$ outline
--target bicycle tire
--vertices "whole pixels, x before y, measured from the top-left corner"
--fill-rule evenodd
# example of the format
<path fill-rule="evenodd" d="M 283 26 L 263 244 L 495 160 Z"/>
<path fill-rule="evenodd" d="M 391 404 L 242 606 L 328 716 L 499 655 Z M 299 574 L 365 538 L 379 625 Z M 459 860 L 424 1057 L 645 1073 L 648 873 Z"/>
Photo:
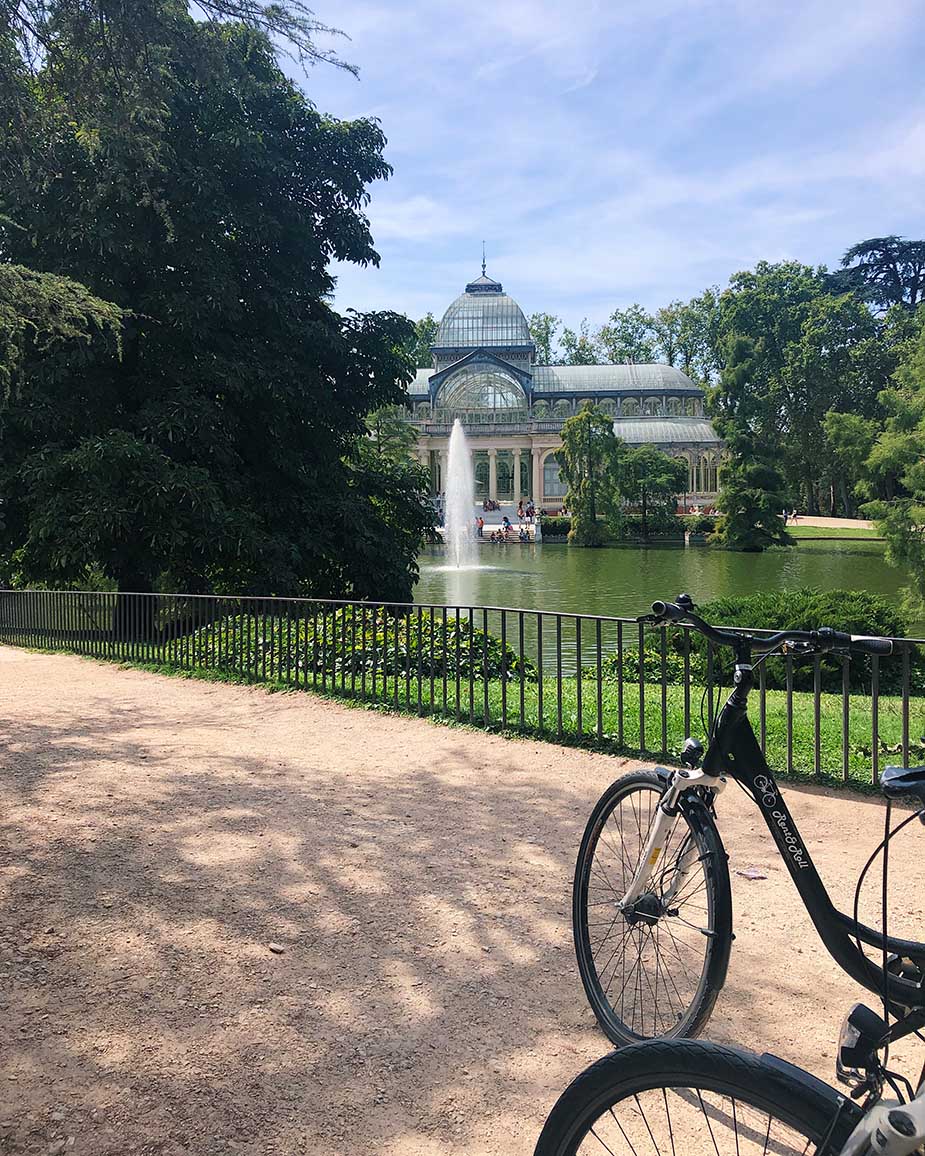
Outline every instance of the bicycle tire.
<path fill-rule="evenodd" d="M 839 1152 L 862 1114 L 857 1105 L 821 1081 L 770 1056 L 759 1056 L 737 1048 L 704 1041 L 681 1039 L 661 1039 L 639 1043 L 612 1053 L 583 1071 L 560 1096 L 546 1120 L 533 1156 L 577 1156 L 585 1151 L 621 1156 L 632 1153 L 631 1124 L 637 1132 L 642 1118 L 649 1140 L 637 1148 L 660 1156 L 657 1135 L 668 1135 L 672 1141 L 667 1156 L 683 1150 L 691 1156 L 699 1149 L 696 1143 L 682 1144 L 683 1132 L 671 1130 L 669 1103 L 699 1115 L 693 1096 L 684 1097 L 684 1092 L 695 1092 L 706 1119 L 705 1095 L 710 1106 L 730 1100 L 732 1108 L 725 1111 L 725 1121 L 737 1125 L 736 1106 L 743 1123 L 753 1113 L 768 1114 L 768 1132 L 751 1144 L 736 1131 L 736 1145 L 718 1143 L 712 1126 L 708 1125 L 710 1139 L 703 1154 L 746 1156 L 750 1150 L 781 1153 L 786 1147 L 778 1136 L 769 1146 L 772 1120 L 816 1146 L 825 1140 L 823 1154 Z M 618 1127 L 609 1126 L 607 1143 L 601 1142 L 601 1119 L 609 1125 L 611 1115 Z M 666 1104 L 667 1131 L 661 1121 L 661 1098 Z M 642 1104 L 649 1102 L 656 1108 L 649 1121 Z M 796 1145 L 796 1155 L 807 1150 L 803 1145 Z"/>
<path fill-rule="evenodd" d="M 593 810 L 582 838 L 574 875 L 572 921 L 577 961 L 586 996 L 604 1033 L 618 1047 L 645 1039 L 694 1037 L 705 1027 L 725 980 L 732 943 L 732 900 L 727 858 L 712 816 L 699 797 L 681 797 L 678 830 L 686 830 L 697 846 L 708 927 L 692 929 L 667 914 L 652 926 L 641 925 L 627 929 L 619 921 L 614 902 L 621 888 L 613 886 L 600 864 L 607 892 L 603 900 L 592 892 L 591 878 L 599 848 L 604 846 L 604 831 L 618 809 L 637 792 L 648 795 L 648 817 L 666 787 L 666 780 L 652 771 L 640 770 L 621 777 L 608 787 Z M 624 949 L 624 955 L 636 953 L 628 974 L 625 957 L 617 963 L 608 982 L 607 971 L 615 956 L 614 951 L 599 972 L 597 957 L 607 943 L 607 936 L 596 946 L 592 939 L 593 918 L 588 904 L 602 908 L 604 925 L 614 914 L 606 933 L 624 937 L 615 950 Z M 682 990 L 675 969 L 688 958 L 680 949 L 702 945 L 703 958 L 698 976 L 691 970 Z M 637 861 L 625 848 L 623 810 L 619 823 L 621 884 L 625 889 Z M 657 1006 L 660 981 L 664 994 L 662 1011 L 652 1009 L 650 1031 L 644 1006 L 637 1016 L 638 996 L 653 995 Z M 641 851 L 648 820 L 636 815 L 636 844 Z M 627 1013 L 627 990 L 633 986 L 631 1015 Z M 653 977 L 649 978 L 646 961 L 654 955 Z M 665 950 L 663 954 L 658 927 L 665 928 Z M 672 923 L 686 941 L 679 944 Z M 664 859 L 670 855 L 666 845 Z"/>

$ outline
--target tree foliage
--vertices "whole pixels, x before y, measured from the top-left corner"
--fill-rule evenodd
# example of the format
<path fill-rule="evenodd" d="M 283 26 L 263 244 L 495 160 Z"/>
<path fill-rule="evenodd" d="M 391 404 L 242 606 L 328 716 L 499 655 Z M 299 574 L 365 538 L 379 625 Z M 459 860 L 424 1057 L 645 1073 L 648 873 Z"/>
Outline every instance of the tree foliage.
<path fill-rule="evenodd" d="M 861 299 L 883 311 L 893 306 L 901 306 L 913 312 L 925 299 L 925 241 L 910 241 L 895 235 L 871 238 L 858 242 L 847 250 L 841 261 L 842 268 L 829 277 L 834 292 L 852 291 Z"/>
<path fill-rule="evenodd" d="M 837 487 L 844 512 L 849 518 L 856 515 L 855 491 L 866 476 L 866 464 L 877 436 L 877 422 L 857 414 L 830 410 L 825 416 L 822 424 L 829 470 Z"/>
<path fill-rule="evenodd" d="M 589 321 L 586 317 L 581 323 L 577 332 L 566 326 L 562 332 L 560 340 L 562 355 L 562 363 L 568 365 L 596 365 L 602 363 L 603 357 L 597 333 L 591 329 Z"/>
<path fill-rule="evenodd" d="M 721 382 L 709 397 L 717 430 L 726 441 L 726 456 L 721 475 L 721 492 L 717 502 L 720 515 L 712 540 L 731 549 L 758 552 L 772 545 L 783 545 L 791 543 L 782 514 L 790 499 L 781 473 L 765 448 L 761 434 L 765 403 L 753 386 L 759 360 L 755 342 L 750 338 L 738 336 L 729 339 Z"/>
<path fill-rule="evenodd" d="M 78 581 L 88 567 L 99 567 L 123 589 L 147 590 L 158 584 L 190 589 L 408 597 L 415 572 L 413 537 L 421 527 L 417 507 L 404 522 L 413 486 L 368 445 L 366 413 L 398 400 L 411 372 L 409 323 L 393 313 L 339 316 L 329 305 L 331 260 L 377 263 L 364 210 L 369 182 L 388 176 L 382 131 L 372 120 L 338 121 L 319 114 L 279 69 L 271 42 L 254 22 L 283 19 L 272 5 L 209 11 L 216 19 L 196 20 L 170 0 L 111 10 L 72 0 L 44 4 L 37 55 L 27 56 L 21 27 L 3 41 L 3 84 L 12 97 L 0 133 L 0 249 L 10 259 L 77 282 L 124 313 L 121 356 L 93 372 L 30 373 L 0 412 L 0 483 L 7 498 L 4 548 L 18 551 L 27 580 Z"/>
<path fill-rule="evenodd" d="M 414 363 L 417 368 L 432 368 L 433 364 L 432 348 L 436 341 L 439 326 L 432 313 L 428 312 L 425 317 L 414 323 L 414 332 L 409 351 Z"/>
<path fill-rule="evenodd" d="M 558 454 L 561 475 L 568 485 L 566 500 L 572 519 L 569 541 L 580 546 L 601 546 L 605 540 L 605 524 L 602 520 L 611 517 L 615 502 L 622 444 L 614 435 L 613 419 L 589 403 L 565 422 L 561 431 L 562 447 Z"/>
<path fill-rule="evenodd" d="M 688 466 L 685 460 L 668 455 L 653 445 L 644 444 L 627 451 L 620 462 L 618 485 L 621 495 L 640 507 L 642 535 L 648 537 L 651 514 L 675 513 L 678 496 L 686 490 L 688 481 Z"/>
<path fill-rule="evenodd" d="M 912 592 L 920 608 L 925 601 L 925 306 L 921 306 L 917 316 L 918 336 L 906 345 L 902 359 L 895 372 L 893 388 L 883 392 L 881 399 L 888 416 L 865 464 L 866 472 L 886 494 L 871 501 L 864 507 L 864 513 L 877 521 L 879 531 L 887 540 L 888 556 L 892 561 L 907 568 L 912 578 Z"/>
<path fill-rule="evenodd" d="M 544 312 L 539 312 L 531 315 L 528 321 L 529 330 L 533 341 L 536 347 L 536 360 L 539 365 L 553 365 L 559 363 L 559 353 L 557 339 L 557 334 L 562 324 L 560 318 L 552 314 Z"/>
<path fill-rule="evenodd" d="M 67 377 L 111 369 L 121 353 L 122 310 L 110 302 L 94 297 L 80 284 L 63 277 L 37 272 L 21 266 L 0 264 L 0 397 L 6 406 L 16 402 L 36 378 L 50 383 Z"/>
<path fill-rule="evenodd" d="M 607 360 L 614 363 L 647 363 L 655 360 L 655 338 L 653 317 L 637 302 L 625 308 L 614 310 L 599 332 L 598 339 Z"/>

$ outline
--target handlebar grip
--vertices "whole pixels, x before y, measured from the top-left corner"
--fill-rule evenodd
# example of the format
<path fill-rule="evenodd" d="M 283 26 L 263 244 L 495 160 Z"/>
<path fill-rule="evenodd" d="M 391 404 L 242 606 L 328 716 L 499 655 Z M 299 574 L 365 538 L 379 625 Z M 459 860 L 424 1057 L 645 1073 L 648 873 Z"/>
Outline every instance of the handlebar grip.
<path fill-rule="evenodd" d="M 885 656 L 892 654 L 893 650 L 893 641 L 886 638 L 871 636 L 849 635 L 851 651 L 863 654 Z"/>
<path fill-rule="evenodd" d="M 657 618 L 663 619 L 674 622 L 680 622 L 684 620 L 688 617 L 688 612 L 676 604 L 659 600 L 652 603 L 652 613 Z"/>

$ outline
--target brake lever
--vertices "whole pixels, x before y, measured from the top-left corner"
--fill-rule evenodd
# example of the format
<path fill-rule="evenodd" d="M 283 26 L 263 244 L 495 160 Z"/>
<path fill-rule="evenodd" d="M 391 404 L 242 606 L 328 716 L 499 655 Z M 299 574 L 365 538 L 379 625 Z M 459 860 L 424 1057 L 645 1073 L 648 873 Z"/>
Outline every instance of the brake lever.
<path fill-rule="evenodd" d="M 637 616 L 635 621 L 640 625 L 650 624 L 655 625 L 659 625 L 664 624 L 668 620 L 651 613 Z"/>

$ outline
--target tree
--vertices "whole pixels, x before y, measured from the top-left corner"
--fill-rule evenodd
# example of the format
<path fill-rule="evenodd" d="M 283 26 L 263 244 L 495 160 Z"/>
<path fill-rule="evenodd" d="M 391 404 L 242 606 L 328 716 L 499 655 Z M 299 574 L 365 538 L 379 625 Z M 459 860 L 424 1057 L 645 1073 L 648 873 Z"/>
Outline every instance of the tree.
<path fill-rule="evenodd" d="M 856 516 L 855 489 L 865 475 L 865 466 L 877 436 L 877 422 L 853 413 L 844 413 L 831 410 L 823 418 L 823 429 L 827 454 L 844 515 L 849 518 Z"/>
<path fill-rule="evenodd" d="M 648 536 L 650 511 L 673 514 L 676 508 L 678 495 L 686 491 L 688 479 L 688 466 L 686 461 L 670 456 L 647 443 L 625 453 L 620 464 L 619 488 L 623 496 L 640 507 L 643 537 Z"/>
<path fill-rule="evenodd" d="M 925 601 L 925 305 L 917 313 L 918 336 L 908 344 L 903 357 L 894 374 L 894 387 L 880 395 L 889 416 L 866 464 L 866 469 L 883 484 L 885 474 L 890 478 L 886 497 L 873 500 L 863 507 L 863 513 L 876 520 L 879 532 L 887 539 L 887 558 L 895 564 L 906 567 L 912 576 L 912 591 L 920 607 Z"/>
<path fill-rule="evenodd" d="M 432 313 L 428 312 L 425 317 L 414 323 L 414 333 L 409 352 L 417 368 L 432 368 L 434 363 L 432 349 L 436 341 L 439 326 Z"/>
<path fill-rule="evenodd" d="M 37 272 L 21 266 L 0 264 L 0 396 L 4 407 L 15 404 L 35 379 L 66 383 L 57 404 L 66 404 L 67 392 L 80 387 L 75 384 L 84 375 L 103 371 L 118 360 L 121 350 L 120 342 L 123 313 L 116 305 L 94 297 L 81 285 L 66 278 Z"/>
<path fill-rule="evenodd" d="M 895 235 L 866 239 L 848 248 L 841 261 L 842 268 L 830 275 L 829 281 L 834 292 L 854 292 L 863 300 L 884 311 L 897 304 L 913 312 L 925 298 L 925 241 L 910 241 Z"/>
<path fill-rule="evenodd" d="M 561 320 L 556 316 L 542 311 L 531 315 L 528 322 L 531 337 L 536 347 L 536 360 L 539 365 L 549 365 L 558 364 L 557 333 L 561 325 Z"/>
<path fill-rule="evenodd" d="M 401 449 L 396 441 L 386 448 L 367 438 L 359 438 L 347 463 L 348 492 L 337 527 L 339 552 L 355 551 L 352 581 L 361 590 L 380 591 L 374 597 L 396 601 L 410 601 L 409 574 L 417 575 L 417 559 L 423 542 L 436 542 L 434 509 L 427 496 L 429 485 L 428 471 L 417 459 Z"/>
<path fill-rule="evenodd" d="M 562 447 L 557 456 L 561 474 L 568 486 L 566 499 L 572 520 L 569 541 L 580 546 L 602 546 L 605 540 L 604 525 L 598 518 L 610 516 L 614 506 L 616 477 L 622 444 L 614 435 L 612 418 L 590 403 L 586 403 L 579 412 L 564 423 L 561 433 Z"/>
<path fill-rule="evenodd" d="M 718 346 L 718 289 L 710 288 L 678 308 L 677 352 L 681 369 L 690 377 L 708 386 L 712 383 L 715 372 L 721 368 Z"/>
<path fill-rule="evenodd" d="M 721 514 L 712 540 L 733 549 L 754 552 L 762 551 L 769 546 L 791 544 L 782 511 L 789 506 L 790 497 L 780 471 L 763 438 L 764 404 L 753 386 L 757 360 L 756 343 L 750 338 L 739 335 L 728 338 L 724 356 L 726 363 L 720 383 L 708 396 L 716 428 L 726 442 L 726 456 L 720 476 L 721 489 L 717 504 Z"/>
<path fill-rule="evenodd" d="M 727 449 L 727 459 L 723 466 L 721 491 L 716 503 L 720 514 L 712 541 L 732 549 L 749 552 L 759 552 L 773 545 L 789 545 L 794 541 L 786 531 L 784 519 L 781 512 L 787 503 L 787 495 L 782 474 L 771 461 L 761 458 L 759 447 L 745 437 L 738 437 Z"/>
<path fill-rule="evenodd" d="M 385 494 L 396 478 L 379 470 L 364 479 L 367 412 L 401 399 L 410 374 L 410 323 L 393 313 L 339 316 L 330 306 L 330 261 L 378 262 L 363 210 L 369 182 L 388 176 L 381 129 L 372 121 L 338 122 L 318 113 L 280 71 L 269 39 L 252 27 L 196 20 L 170 0 L 151 0 L 125 21 L 100 30 L 86 22 L 93 5 L 55 0 L 46 5 L 41 60 L 27 62 L 7 37 L 0 60 L 12 112 L 0 124 L 0 249 L 6 257 L 85 284 L 92 295 L 123 309 L 122 360 L 77 381 L 62 406 L 63 383 L 33 374 L 0 414 L 0 485 L 8 500 L 2 550 L 19 552 L 26 580 L 69 581 L 96 565 L 123 590 L 181 589 L 408 599 L 415 574 L 413 555 L 389 510 L 407 500 L 403 481 L 390 504 Z"/>
<path fill-rule="evenodd" d="M 653 318 L 641 305 L 635 303 L 624 309 L 615 309 L 599 332 L 598 339 L 608 361 L 615 363 L 647 363 L 655 360 L 655 335 Z"/>
<path fill-rule="evenodd" d="M 868 416 L 877 409 L 877 396 L 887 383 L 892 368 L 887 351 L 879 339 L 876 322 L 866 307 L 855 297 L 845 294 L 837 297 L 822 295 L 807 303 L 798 336 L 785 349 L 785 359 L 779 377 L 779 402 L 782 412 L 783 456 L 789 463 L 790 477 L 801 478 L 805 509 L 812 513 L 818 510 L 818 486 L 825 463 L 824 417 L 831 408 Z"/>
<path fill-rule="evenodd" d="M 561 345 L 563 352 L 563 363 L 567 365 L 594 365 L 601 364 L 603 359 L 598 335 L 592 332 L 588 321 L 585 317 L 582 321 L 577 333 L 568 327 L 563 329 L 561 339 Z"/>
<path fill-rule="evenodd" d="M 656 311 L 652 318 L 652 332 L 654 343 L 654 353 L 668 365 L 674 366 L 680 355 L 680 342 L 684 304 L 680 301 L 674 301 Z"/>
<path fill-rule="evenodd" d="M 417 460 L 414 452 L 417 445 L 417 432 L 408 419 L 407 413 L 403 406 L 395 405 L 385 405 L 372 412 L 367 419 L 367 427 L 370 439 L 377 455 L 393 461 L 406 463 Z"/>
<path fill-rule="evenodd" d="M 158 41 L 148 38 L 149 31 L 167 12 L 156 0 L 136 1 L 131 7 L 109 3 L 105 0 L 71 0 L 66 7 L 41 0 L 12 0 L 5 8 L 4 15 L 23 60 L 39 70 L 50 62 L 53 67 L 72 67 L 74 63 L 60 57 L 59 20 L 64 13 L 89 50 L 82 64 L 86 76 L 94 75 L 94 86 L 82 95 L 89 95 L 102 75 L 123 75 L 123 86 L 127 80 L 124 67 L 123 49 L 129 42 L 137 48 L 154 48 Z M 320 48 L 316 39 L 318 35 L 343 35 L 339 31 L 318 21 L 311 9 L 299 0 L 197 0 L 197 8 L 208 20 L 237 22 L 263 34 L 269 39 L 286 44 L 289 50 L 303 65 L 326 62 L 356 73 L 355 67 L 339 59 L 333 51 Z"/>
<path fill-rule="evenodd" d="M 822 419 L 830 407 L 869 416 L 876 412 L 878 394 L 888 379 L 896 357 L 882 329 L 861 302 L 850 295 L 828 294 L 823 272 L 791 261 L 773 265 L 762 261 L 754 270 L 736 274 L 720 297 L 717 324 L 719 362 L 728 364 L 728 350 L 741 338 L 750 344 L 748 372 L 737 405 L 761 458 L 784 470 L 789 487 L 798 481 L 807 511 L 817 511 L 825 466 Z M 715 411 L 723 416 L 723 394 L 732 378 L 722 377 L 711 397 Z"/>

